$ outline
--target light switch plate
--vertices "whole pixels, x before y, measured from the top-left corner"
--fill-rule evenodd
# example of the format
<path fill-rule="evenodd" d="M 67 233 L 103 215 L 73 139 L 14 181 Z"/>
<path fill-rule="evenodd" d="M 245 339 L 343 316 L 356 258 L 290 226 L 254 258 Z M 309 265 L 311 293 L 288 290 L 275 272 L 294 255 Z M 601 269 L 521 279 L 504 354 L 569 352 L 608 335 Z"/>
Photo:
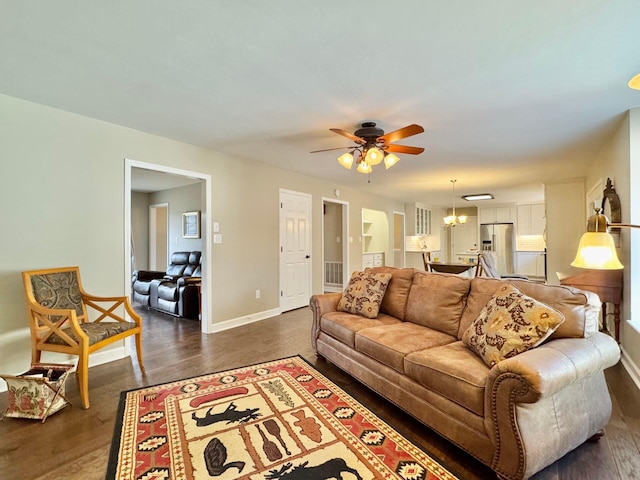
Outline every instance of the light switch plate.
<path fill-rule="evenodd" d="M 217 233 L 220 229 L 219 222 L 214 222 L 213 225 L 213 231 Z"/>
<path fill-rule="evenodd" d="M 216 244 L 221 244 L 222 242 L 222 235 L 220 234 L 214 234 L 213 237 L 213 243 Z"/>

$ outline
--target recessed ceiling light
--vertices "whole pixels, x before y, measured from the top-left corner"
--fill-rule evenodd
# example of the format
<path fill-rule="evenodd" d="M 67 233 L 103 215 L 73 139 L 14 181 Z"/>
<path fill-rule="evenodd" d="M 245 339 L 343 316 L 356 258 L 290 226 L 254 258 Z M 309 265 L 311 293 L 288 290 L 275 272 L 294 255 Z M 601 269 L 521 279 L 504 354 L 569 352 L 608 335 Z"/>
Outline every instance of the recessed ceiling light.
<path fill-rule="evenodd" d="M 466 195 L 462 196 L 463 199 L 467 201 L 468 201 L 489 200 L 494 198 L 492 194 L 484 193 L 486 194 L 478 194 Z"/>
<path fill-rule="evenodd" d="M 628 82 L 628 86 L 633 89 L 640 90 L 640 73 L 635 76 Z"/>

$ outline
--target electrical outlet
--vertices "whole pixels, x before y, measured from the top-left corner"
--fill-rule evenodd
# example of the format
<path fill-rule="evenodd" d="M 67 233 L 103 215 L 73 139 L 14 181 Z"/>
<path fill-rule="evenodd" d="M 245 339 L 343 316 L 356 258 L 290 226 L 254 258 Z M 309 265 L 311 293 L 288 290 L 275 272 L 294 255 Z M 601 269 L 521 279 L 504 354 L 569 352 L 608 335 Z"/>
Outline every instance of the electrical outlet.
<path fill-rule="evenodd" d="M 256 299 L 260 299 L 261 295 L 261 291 L 259 289 L 255 291 L 255 297 Z"/>

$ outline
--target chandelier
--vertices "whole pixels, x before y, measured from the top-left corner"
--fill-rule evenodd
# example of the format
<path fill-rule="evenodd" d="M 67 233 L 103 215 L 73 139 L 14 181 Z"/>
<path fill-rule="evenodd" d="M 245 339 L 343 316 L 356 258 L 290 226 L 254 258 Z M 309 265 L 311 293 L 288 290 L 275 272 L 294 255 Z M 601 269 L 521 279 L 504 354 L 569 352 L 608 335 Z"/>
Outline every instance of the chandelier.
<path fill-rule="evenodd" d="M 376 166 L 384 161 L 385 168 L 388 169 L 397 163 L 400 159 L 395 154 L 386 152 L 376 146 L 365 145 L 355 148 L 350 152 L 340 155 L 337 159 L 340 165 L 347 169 L 351 169 L 355 159 L 357 166 L 356 170 L 360 173 L 367 174 L 372 172 L 372 166 Z"/>
<path fill-rule="evenodd" d="M 456 216 L 455 203 L 455 184 L 457 180 L 451 180 L 452 186 L 452 194 L 453 206 L 452 215 L 447 216 L 443 218 L 445 226 L 450 226 L 452 227 L 466 223 L 468 217 L 465 215 Z"/>

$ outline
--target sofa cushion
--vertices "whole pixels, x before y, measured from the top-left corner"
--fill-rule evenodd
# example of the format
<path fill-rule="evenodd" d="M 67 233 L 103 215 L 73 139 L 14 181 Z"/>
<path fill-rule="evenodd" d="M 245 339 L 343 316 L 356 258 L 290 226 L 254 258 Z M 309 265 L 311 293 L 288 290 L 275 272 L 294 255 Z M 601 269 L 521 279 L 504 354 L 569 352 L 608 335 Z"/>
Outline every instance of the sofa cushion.
<path fill-rule="evenodd" d="M 555 329 L 564 321 L 564 315 L 556 310 L 520 292 L 514 285 L 503 284 L 483 309 L 478 317 L 463 334 L 462 341 L 479 355 L 490 368 L 498 362 L 514 356 L 536 347 L 552 334 Z"/>
<path fill-rule="evenodd" d="M 386 325 L 401 323 L 401 321 L 391 316 L 380 313 L 376 319 L 369 319 L 358 315 L 342 312 L 329 312 L 320 319 L 320 329 L 325 333 L 345 344 L 352 348 L 355 348 L 355 335 L 357 331 L 375 326 Z"/>
<path fill-rule="evenodd" d="M 408 322 L 404 322 L 396 324 L 371 327 L 358 331 L 355 336 L 355 349 L 404 374 L 404 357 L 412 352 L 450 343 L 456 341 L 455 337 L 441 332 Z"/>
<path fill-rule="evenodd" d="M 361 272 L 355 271 L 352 275 L 350 280 L 339 301 L 336 310 L 359 315 L 369 318 L 373 318 L 377 317 L 381 303 L 388 285 L 392 276 L 390 273 L 383 273 Z"/>
<path fill-rule="evenodd" d="M 446 345 L 414 352 L 407 355 L 404 360 L 404 369 L 407 376 L 430 390 L 434 391 L 480 416 L 484 416 L 484 399 L 485 387 L 489 369 L 480 358 L 460 341 L 457 341 Z"/>
<path fill-rule="evenodd" d="M 598 330 L 598 321 L 601 305 L 597 295 L 566 286 L 544 284 L 523 280 L 503 280 L 477 277 L 472 279 L 470 293 L 467 300 L 467 305 L 462 317 L 458 338 L 461 339 L 463 334 L 469 326 L 477 318 L 481 311 L 501 285 L 505 283 L 513 284 L 523 293 L 561 312 L 566 320 L 555 330 L 550 339 L 562 338 L 583 337 Z"/>
<path fill-rule="evenodd" d="M 451 274 L 424 272 L 415 272 L 409 296 L 405 320 L 414 323 L 435 329 L 453 336 L 458 336 L 460 319 L 466 303 L 466 298 L 470 288 L 470 278 Z"/>
<path fill-rule="evenodd" d="M 380 307 L 380 311 L 393 316 L 401 320 L 405 319 L 406 306 L 415 270 L 412 268 L 404 268 L 384 267 L 372 267 L 365 269 L 366 272 L 379 273 L 391 273 L 392 276 L 384 296 Z"/>

